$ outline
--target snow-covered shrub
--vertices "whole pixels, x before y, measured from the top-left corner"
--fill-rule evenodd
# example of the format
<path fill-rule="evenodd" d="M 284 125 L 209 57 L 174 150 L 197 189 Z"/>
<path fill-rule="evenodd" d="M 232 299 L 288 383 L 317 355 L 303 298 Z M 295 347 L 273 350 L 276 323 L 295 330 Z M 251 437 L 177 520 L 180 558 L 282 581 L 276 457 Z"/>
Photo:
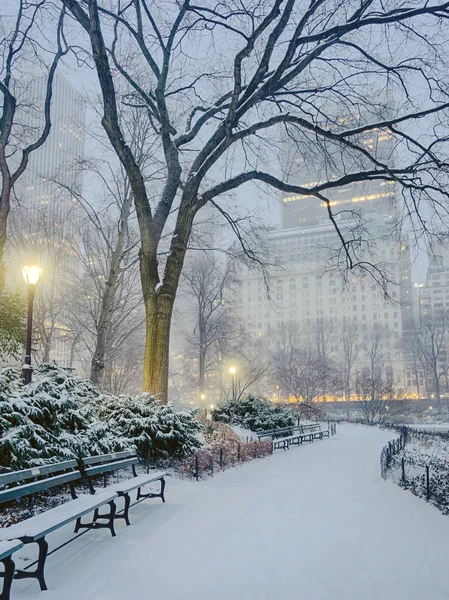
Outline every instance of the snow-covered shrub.
<path fill-rule="evenodd" d="M 202 428 L 193 411 L 186 413 L 175 413 L 170 405 L 160 406 L 154 397 L 144 394 L 135 397 L 103 395 L 88 381 L 76 377 L 68 370 L 52 365 L 42 365 L 35 370 L 32 383 L 22 387 L 20 369 L 0 369 L 0 468 L 17 470 L 39 465 L 51 460 L 55 461 L 134 448 L 146 461 L 148 458 L 189 455 L 202 445 L 197 434 Z"/>
<path fill-rule="evenodd" d="M 265 430 L 290 426 L 297 422 L 290 412 L 281 406 L 273 404 L 269 401 L 263 398 L 250 396 L 237 402 L 229 402 L 218 406 L 212 413 L 213 420 L 240 425 L 253 431 L 261 430 Z"/>
<path fill-rule="evenodd" d="M 109 424 L 98 423 L 91 401 L 99 394 L 88 381 L 78 379 L 64 370 L 53 365 L 44 365 L 35 371 L 33 382 L 26 386 L 21 386 L 19 370 L 5 369 L 0 372 L 0 467 L 16 470 L 38 465 L 51 460 L 61 460 L 112 451 L 117 451 L 131 446 L 130 442 L 122 438 Z"/>
<path fill-rule="evenodd" d="M 127 438 L 134 443 L 139 455 L 145 460 L 170 456 L 180 457 L 191 454 L 202 445 L 197 435 L 202 428 L 201 422 L 196 418 L 196 410 L 192 410 L 187 413 L 174 412 L 170 404 L 160 406 L 156 398 L 146 393 L 134 397 L 123 395 L 119 396 L 105 395 L 98 399 L 98 414 L 101 419 L 113 425 L 122 436 Z"/>

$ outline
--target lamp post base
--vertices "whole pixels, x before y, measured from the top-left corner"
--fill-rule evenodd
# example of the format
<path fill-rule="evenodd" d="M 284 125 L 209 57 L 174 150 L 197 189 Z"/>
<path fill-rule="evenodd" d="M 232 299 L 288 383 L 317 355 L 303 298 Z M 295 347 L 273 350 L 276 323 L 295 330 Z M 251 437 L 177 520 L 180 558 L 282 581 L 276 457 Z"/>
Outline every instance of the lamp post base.
<path fill-rule="evenodd" d="M 31 383 L 32 379 L 33 368 L 32 366 L 28 364 L 24 364 L 22 368 L 22 383 L 25 385 Z"/>

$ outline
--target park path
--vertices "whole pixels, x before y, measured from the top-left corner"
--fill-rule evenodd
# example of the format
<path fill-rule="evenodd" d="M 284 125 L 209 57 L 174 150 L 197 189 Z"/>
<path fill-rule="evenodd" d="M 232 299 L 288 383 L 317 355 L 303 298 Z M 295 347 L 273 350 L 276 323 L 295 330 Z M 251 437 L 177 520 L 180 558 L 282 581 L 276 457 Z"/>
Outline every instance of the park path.
<path fill-rule="evenodd" d="M 40 594 L 35 582 L 16 581 L 13 590 L 13 600 L 126 600 L 133 598 L 163 598 L 168 600 L 244 600 L 290 598 L 305 600 L 435 600 L 449 599 L 449 519 L 421 500 L 380 478 L 379 455 L 382 447 L 393 433 L 365 427 L 340 426 L 336 437 L 291 450 L 218 474 L 212 479 L 197 483 L 175 480 L 168 480 L 166 505 L 151 499 L 132 508 L 132 526 L 128 528 L 119 523 L 116 539 L 101 530 L 90 532 L 49 557 L 47 575 L 50 591 Z"/>

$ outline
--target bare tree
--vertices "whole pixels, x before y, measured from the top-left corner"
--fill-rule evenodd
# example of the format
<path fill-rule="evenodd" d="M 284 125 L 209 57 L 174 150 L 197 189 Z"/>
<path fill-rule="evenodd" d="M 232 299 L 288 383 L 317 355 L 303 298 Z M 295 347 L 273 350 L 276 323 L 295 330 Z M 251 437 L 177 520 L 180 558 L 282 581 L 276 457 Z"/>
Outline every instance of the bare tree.
<path fill-rule="evenodd" d="M 42 147 L 50 134 L 51 126 L 51 107 L 55 74 L 60 60 L 68 51 L 63 31 L 65 7 L 60 10 L 58 14 L 54 15 L 54 4 L 44 0 L 33 2 L 18 0 L 15 20 L 11 24 L 8 18 L 1 19 L 3 23 L 0 42 L 0 170 L 1 179 L 0 200 L 0 295 L 4 288 L 5 274 L 3 261 L 7 236 L 8 219 L 11 207 L 11 195 L 15 184 L 27 169 L 31 154 Z M 35 77 L 39 69 L 46 79 L 45 92 L 45 100 L 33 101 L 26 100 L 26 78 Z M 44 24 L 56 17 L 55 35 L 53 41 L 48 35 L 48 29 Z M 42 103 L 43 115 L 37 125 L 33 125 L 39 108 L 34 105 Z"/>
<path fill-rule="evenodd" d="M 424 318 L 420 329 L 413 337 L 410 341 L 409 351 L 420 365 L 424 372 L 430 389 L 435 396 L 439 412 L 441 412 L 441 403 L 442 381 L 447 380 L 449 373 L 449 364 L 447 355 L 449 339 L 449 313 L 445 311 L 437 315 Z"/>
<path fill-rule="evenodd" d="M 352 319 L 341 323 L 338 331 L 340 360 L 345 400 L 350 402 L 352 384 L 353 370 L 358 358 L 360 351 L 360 333 L 358 325 Z"/>
<path fill-rule="evenodd" d="M 286 390 L 289 396 L 293 396 L 297 400 L 309 404 L 313 403 L 318 397 L 322 396 L 326 383 L 326 374 L 322 360 L 312 348 L 308 347 L 301 348 L 293 348 L 290 352 L 288 356 L 276 361 L 275 371 L 277 379 L 284 390 Z"/>
<path fill-rule="evenodd" d="M 195 216 L 207 203 L 214 205 L 228 221 L 247 253 L 257 259 L 240 234 L 237 221 L 219 198 L 248 182 L 260 182 L 289 194 L 314 197 L 323 204 L 339 236 L 345 267 L 367 269 L 384 285 L 382 270 L 367 260 L 360 232 L 341 231 L 332 199 L 332 190 L 363 181 L 392 181 L 402 188 L 403 216 L 411 216 L 415 233 L 429 233 L 432 226 L 441 230 L 447 217 L 446 159 L 448 94 L 446 65 L 434 57 L 446 57 L 449 4 L 441 0 L 433 2 L 393 0 L 389 3 L 319 0 L 303 3 L 292 0 L 275 0 L 268 6 L 253 1 L 243 6 L 168 1 L 162 6 L 143 0 L 60 0 L 82 27 L 87 37 L 102 93 L 103 127 L 128 176 L 133 193 L 141 235 L 140 270 L 146 313 L 146 340 L 143 388 L 167 397 L 170 326 L 175 298 Z M 150 115 L 165 163 L 165 183 L 156 200 L 121 126 L 118 109 L 120 100 Z M 303 187 L 278 176 L 272 152 L 280 125 L 308 156 L 314 152 L 326 157 L 328 169 L 318 183 Z M 379 156 L 376 145 L 368 143 L 372 132 L 380 130 L 393 139 L 397 152 L 388 156 Z M 158 247 L 168 230 L 170 247 L 165 261 L 159 261 Z M 423 204 L 429 205 L 435 220 L 425 216 Z M 127 87 L 127 92 L 118 94 L 119 84 Z"/>
<path fill-rule="evenodd" d="M 234 402 L 236 405 L 246 395 L 250 393 L 260 395 L 260 390 L 258 386 L 261 384 L 264 378 L 269 372 L 269 367 L 261 353 L 261 345 L 255 340 L 248 340 L 246 344 L 239 343 L 232 353 L 235 360 L 233 364 L 236 369 L 235 374 L 231 377 L 227 376 L 227 381 L 223 382 L 223 389 L 225 400 Z"/>
<path fill-rule="evenodd" d="M 363 422 L 369 425 L 375 425 L 382 424 L 391 420 L 398 414 L 399 406 L 394 400 L 395 390 L 391 381 L 385 381 L 380 374 L 375 374 L 368 368 L 356 374 L 355 385 L 356 392 L 359 398 L 357 402 L 358 407 L 362 415 Z"/>
<path fill-rule="evenodd" d="M 84 341 L 91 355 L 91 366 L 90 377 L 93 383 L 102 387 L 102 380 L 106 364 L 114 362 L 114 353 L 121 355 L 127 342 L 144 324 L 144 314 L 141 293 L 138 287 L 137 249 L 138 237 L 130 225 L 130 219 L 133 203 L 132 193 L 128 183 L 121 170 L 115 171 L 109 162 L 103 161 L 99 163 L 89 162 L 89 170 L 94 173 L 103 186 L 104 197 L 100 204 L 98 199 L 94 202 L 73 192 L 83 210 L 83 218 L 80 224 L 76 257 L 81 269 L 77 278 L 78 292 L 73 299 L 72 324 L 74 329 L 83 332 Z"/>
<path fill-rule="evenodd" d="M 238 282 L 235 274 L 235 270 L 229 260 L 220 264 L 216 254 L 212 252 L 203 252 L 188 262 L 183 272 L 183 277 L 188 297 L 192 298 L 194 303 L 194 325 L 193 334 L 188 336 L 187 340 L 190 352 L 198 361 L 198 385 L 200 397 L 204 394 L 206 387 L 205 379 L 208 372 L 215 369 L 227 346 L 240 336 L 240 329 L 233 319 L 228 307 L 226 300 L 234 292 Z"/>
<path fill-rule="evenodd" d="M 324 402 L 329 387 L 334 387 L 333 384 L 335 379 L 336 370 L 333 358 L 333 344 L 335 340 L 335 329 L 333 324 L 330 320 L 323 318 L 318 318 L 309 328 L 308 334 L 310 339 L 310 343 L 314 349 L 316 359 L 321 366 L 322 387 L 322 391 Z"/>

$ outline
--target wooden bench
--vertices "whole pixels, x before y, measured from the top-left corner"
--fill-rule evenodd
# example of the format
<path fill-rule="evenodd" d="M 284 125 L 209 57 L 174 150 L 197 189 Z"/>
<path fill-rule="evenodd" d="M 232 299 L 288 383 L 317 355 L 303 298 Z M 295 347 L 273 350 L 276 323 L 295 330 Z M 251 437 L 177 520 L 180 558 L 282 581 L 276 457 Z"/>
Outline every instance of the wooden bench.
<path fill-rule="evenodd" d="M 293 434 L 293 433 L 297 428 L 295 425 L 290 427 L 280 428 L 268 430 L 260 430 L 255 432 L 258 437 L 259 441 L 264 438 L 269 437 L 275 439 L 288 436 Z"/>
<path fill-rule="evenodd" d="M 311 425 L 298 426 L 291 429 L 295 430 L 291 434 L 291 435 L 279 438 L 273 438 L 273 450 L 278 449 L 288 450 L 291 445 L 301 445 L 305 441 L 311 442 L 316 439 L 322 440 L 325 436 L 329 437 L 329 431 L 327 430 L 323 431 L 320 424 L 313 424 Z"/>
<path fill-rule="evenodd" d="M 13 580 L 15 568 L 15 564 L 11 557 L 13 553 L 23 547 L 22 541 L 16 540 L 4 541 L 0 541 L 0 561 L 4 566 L 4 572 L 0 574 L 4 579 L 2 591 L 0 595 L 0 600 L 10 600 L 10 592 Z"/>
<path fill-rule="evenodd" d="M 81 479 L 81 473 L 77 468 L 78 464 L 76 460 L 70 460 L 59 463 L 47 465 L 37 468 L 14 472 L 0 475 L 0 504 L 33 495 L 38 492 L 49 490 L 60 486 L 69 485 L 72 500 L 56 507 L 6 528 L 0 528 L 0 541 L 11 541 L 18 538 L 23 544 L 37 543 L 39 553 L 35 571 L 16 570 L 15 579 L 34 578 L 38 580 L 41 590 L 47 590 L 45 579 L 45 565 L 48 552 L 48 543 L 45 538 L 50 533 L 75 520 L 77 524 L 75 531 L 81 526 L 91 528 L 107 527 L 115 537 L 114 524 L 114 517 L 116 510 L 114 500 L 118 495 L 114 490 L 107 490 L 94 496 L 87 494 L 77 497 L 73 483 Z M 81 525 L 81 518 L 107 504 L 110 506 L 108 523 L 100 524 L 93 521 Z"/>
<path fill-rule="evenodd" d="M 97 490 L 95 488 L 93 479 L 110 472 L 131 467 L 133 476 L 103 488 L 104 492 L 113 492 L 124 499 L 125 504 L 123 511 L 115 513 L 114 518 L 116 519 L 123 518 L 128 526 L 130 525 L 129 518 L 130 496 L 130 492 L 137 490 L 137 501 L 147 498 L 161 497 L 162 502 L 165 502 L 165 478 L 169 473 L 162 471 L 150 472 L 146 474 L 137 474 L 136 469 L 136 465 L 140 462 L 137 456 L 134 452 L 128 451 L 124 451 L 115 453 L 91 457 L 82 459 L 81 469 L 88 482 L 91 494 L 96 494 Z M 156 482 L 160 482 L 160 489 L 159 493 L 151 492 L 143 493 L 141 488 Z M 97 510 L 94 514 L 94 522 L 98 519 L 109 518 L 109 514 L 103 515 Z"/>

